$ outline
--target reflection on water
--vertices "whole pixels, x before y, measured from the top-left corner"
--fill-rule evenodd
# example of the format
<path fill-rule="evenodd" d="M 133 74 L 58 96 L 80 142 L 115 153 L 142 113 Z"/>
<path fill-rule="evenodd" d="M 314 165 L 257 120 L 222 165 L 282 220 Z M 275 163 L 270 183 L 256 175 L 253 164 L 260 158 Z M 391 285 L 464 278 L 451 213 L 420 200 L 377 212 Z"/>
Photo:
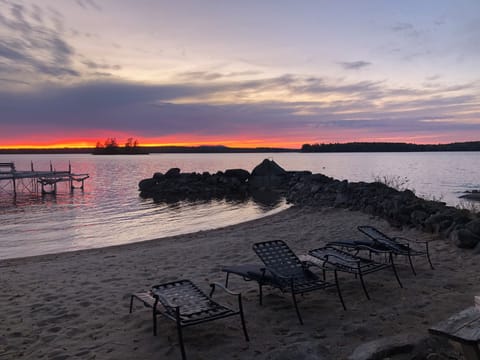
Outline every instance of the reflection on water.
<path fill-rule="evenodd" d="M 16 197 L 4 191 L 0 193 L 0 215 L 1 221 L 0 258 L 8 258 L 128 243 L 224 226 L 260 217 L 287 207 L 286 202 L 280 199 L 275 202 L 264 203 L 262 199 L 240 199 L 230 198 L 189 202 L 185 201 L 155 203 L 150 199 L 143 199 L 139 196 L 138 183 L 141 179 L 151 177 L 154 172 L 164 172 L 172 167 L 184 165 L 185 171 L 199 171 L 204 169 L 194 167 L 194 159 L 189 162 L 175 160 L 175 156 L 167 162 L 163 156 L 105 156 L 97 157 L 86 155 L 14 155 L 4 160 L 0 155 L 0 161 L 14 161 L 18 170 L 28 169 L 32 160 L 37 170 L 48 169 L 51 160 L 57 170 L 67 169 L 70 159 L 74 173 L 89 173 L 90 177 L 85 184 L 85 190 L 75 189 L 72 193 L 66 184 L 60 184 L 57 195 L 37 195 L 26 193 L 19 193 Z M 211 164 L 207 170 L 226 170 Z"/>
<path fill-rule="evenodd" d="M 270 209 L 281 205 L 281 203 L 285 200 L 279 192 L 264 190 L 256 190 L 251 193 L 252 199 L 258 206 L 266 210 Z"/>
<path fill-rule="evenodd" d="M 49 169 L 50 161 L 58 171 L 67 169 L 70 160 L 74 173 L 89 173 L 91 178 L 86 181 L 84 191 L 77 189 L 71 194 L 66 184 L 60 184 L 58 195 L 39 196 L 26 193 L 18 195 L 15 200 L 11 194 L 0 191 L 0 259 L 120 244 L 213 228 L 245 221 L 286 208 L 284 200 L 276 194 L 259 193 L 245 201 L 232 198 L 207 201 L 158 203 L 140 197 L 137 186 L 140 179 L 149 178 L 156 172 L 164 172 L 173 167 L 178 167 L 184 172 L 214 172 L 231 168 L 242 168 L 250 171 L 265 158 L 272 158 L 287 170 L 309 170 L 337 178 L 353 181 L 371 181 L 378 176 L 399 176 L 408 178 L 407 187 L 414 189 L 418 195 L 440 198 L 450 204 L 455 205 L 461 192 L 480 188 L 480 158 L 477 153 L 406 153 L 306 154 L 296 153 L 274 154 L 159 154 L 128 156 L 95 156 L 84 154 L 52 155 L 0 155 L 0 162 L 15 162 L 17 170 L 28 170 L 32 160 L 37 170 Z"/>

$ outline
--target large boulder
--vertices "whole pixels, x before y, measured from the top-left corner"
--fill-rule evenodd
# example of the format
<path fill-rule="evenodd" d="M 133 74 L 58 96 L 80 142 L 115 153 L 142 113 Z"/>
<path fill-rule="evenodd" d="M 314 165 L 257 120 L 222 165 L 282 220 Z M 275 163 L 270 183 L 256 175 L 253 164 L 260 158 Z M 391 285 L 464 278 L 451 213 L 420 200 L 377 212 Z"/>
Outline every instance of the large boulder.
<path fill-rule="evenodd" d="M 285 186 L 288 179 L 288 172 L 281 167 L 273 160 L 265 159 L 262 163 L 256 166 L 253 170 L 248 180 L 249 186 L 253 188 L 277 188 Z"/>
<path fill-rule="evenodd" d="M 466 228 L 473 233 L 478 236 L 480 236 L 480 219 L 476 219 L 471 221 L 466 224 Z"/>
<path fill-rule="evenodd" d="M 252 172 L 252 176 L 282 176 L 287 174 L 287 171 L 285 170 L 274 161 L 268 159 L 264 159 L 261 163 L 254 168 Z"/>
<path fill-rule="evenodd" d="M 390 357 L 390 356 L 401 353 L 408 353 L 412 351 L 419 339 L 419 338 L 423 340 L 424 336 L 420 336 L 419 334 L 401 334 L 393 336 L 381 338 L 359 345 L 348 358 L 348 360 L 379 360 Z"/>
<path fill-rule="evenodd" d="M 476 247 L 479 242 L 480 244 L 480 236 L 475 235 L 474 233 L 469 230 L 465 228 L 461 228 L 451 232 L 450 237 L 450 238 L 457 247 L 462 248 L 466 248 L 471 249 Z"/>

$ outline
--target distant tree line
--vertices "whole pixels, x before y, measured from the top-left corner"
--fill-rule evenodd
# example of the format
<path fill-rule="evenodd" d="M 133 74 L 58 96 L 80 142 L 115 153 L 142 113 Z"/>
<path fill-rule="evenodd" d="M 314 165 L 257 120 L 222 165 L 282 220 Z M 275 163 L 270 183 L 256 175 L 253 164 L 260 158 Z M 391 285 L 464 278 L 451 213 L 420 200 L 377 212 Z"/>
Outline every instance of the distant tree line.
<path fill-rule="evenodd" d="M 398 143 L 376 142 L 360 142 L 344 143 L 316 144 L 303 144 L 301 148 L 301 152 L 414 152 L 437 151 L 480 151 L 480 141 L 474 142 L 467 142 L 443 144 L 432 144 L 420 145 L 409 143 Z"/>

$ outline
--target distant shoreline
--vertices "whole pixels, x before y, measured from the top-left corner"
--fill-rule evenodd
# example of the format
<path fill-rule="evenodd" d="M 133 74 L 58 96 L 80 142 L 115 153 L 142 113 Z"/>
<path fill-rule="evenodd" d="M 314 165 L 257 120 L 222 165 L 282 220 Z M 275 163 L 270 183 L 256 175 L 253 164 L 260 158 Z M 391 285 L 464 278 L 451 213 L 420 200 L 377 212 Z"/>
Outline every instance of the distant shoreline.
<path fill-rule="evenodd" d="M 109 155 L 139 155 L 153 153 L 263 153 L 340 153 L 381 152 L 451 152 L 480 151 L 480 141 L 462 142 L 443 144 L 422 144 L 398 143 L 362 142 L 319 144 L 305 144 L 299 149 L 278 148 L 274 147 L 242 148 L 234 148 L 221 145 L 215 146 L 140 146 L 136 152 L 121 151 L 123 148 L 115 153 L 98 153 L 94 147 L 90 148 L 33 149 L 0 149 L 0 154 L 86 154 Z"/>

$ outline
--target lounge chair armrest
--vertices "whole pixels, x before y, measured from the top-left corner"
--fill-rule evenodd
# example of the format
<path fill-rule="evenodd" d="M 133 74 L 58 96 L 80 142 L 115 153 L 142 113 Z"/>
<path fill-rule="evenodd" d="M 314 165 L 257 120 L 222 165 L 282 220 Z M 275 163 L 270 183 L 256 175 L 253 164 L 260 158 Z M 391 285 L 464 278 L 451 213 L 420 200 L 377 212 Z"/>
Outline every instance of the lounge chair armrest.
<path fill-rule="evenodd" d="M 217 287 L 221 289 L 230 295 L 238 297 L 237 298 L 238 304 L 238 308 L 241 314 L 242 312 L 243 314 L 242 301 L 242 296 L 240 292 L 235 292 L 230 290 L 223 285 L 217 282 L 212 282 L 214 283 L 210 283 L 211 290 L 209 296 L 211 299 L 214 293 L 214 292 Z"/>
<path fill-rule="evenodd" d="M 159 301 L 160 301 L 163 306 L 171 308 L 177 308 L 178 306 L 170 301 L 165 297 L 163 295 L 156 293 L 153 289 L 152 294 L 152 296 Z"/>
<path fill-rule="evenodd" d="M 234 296 L 238 296 L 241 294 L 238 292 L 234 292 L 227 288 L 223 285 L 217 282 L 214 282 L 210 284 L 211 289 L 210 296 L 211 298 L 214 292 L 217 287 L 221 289 L 227 293 L 228 294 Z"/>

